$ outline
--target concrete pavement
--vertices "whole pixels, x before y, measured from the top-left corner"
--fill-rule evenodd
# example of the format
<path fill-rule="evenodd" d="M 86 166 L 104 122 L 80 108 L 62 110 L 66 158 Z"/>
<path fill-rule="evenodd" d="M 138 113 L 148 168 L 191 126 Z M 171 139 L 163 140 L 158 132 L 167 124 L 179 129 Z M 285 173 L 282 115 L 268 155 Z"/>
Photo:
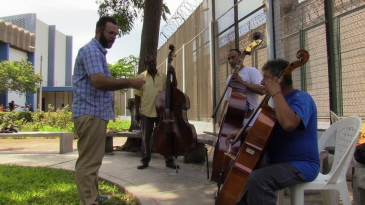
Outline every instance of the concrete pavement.
<path fill-rule="evenodd" d="M 206 170 L 202 171 L 204 163 L 194 164 L 183 164 L 181 156 L 176 160 L 180 167 L 177 174 L 173 169 L 165 167 L 164 158 L 158 154 L 153 154 L 149 167 L 143 170 L 139 170 L 136 168 L 140 163 L 140 158 L 137 153 L 113 151 L 114 155 L 105 155 L 99 172 L 99 176 L 120 186 L 138 199 L 141 204 L 146 205 L 169 205 L 175 204 L 188 205 L 193 204 L 210 205 L 214 204 L 214 192 L 217 186 L 207 180 Z M 0 164 L 15 164 L 25 166 L 37 166 L 66 169 L 74 171 L 74 167 L 78 154 L 76 151 L 65 154 L 59 154 L 52 152 L 22 152 L 0 151 Z"/>
<path fill-rule="evenodd" d="M 99 176 L 118 185 L 137 198 L 141 205 L 171 205 L 175 204 L 184 205 L 214 205 L 214 193 L 216 190 L 216 184 L 208 181 L 206 171 L 204 168 L 204 163 L 196 163 L 184 164 L 182 157 L 177 158 L 177 163 L 181 166 L 177 173 L 172 169 L 165 167 L 164 158 L 158 154 L 153 154 L 149 167 L 143 170 L 139 170 L 136 168 L 140 163 L 140 158 L 138 153 L 114 151 L 112 155 L 105 155 L 100 169 Z M 0 164 L 15 164 L 25 166 L 37 166 L 59 168 L 73 171 L 76 159 L 78 154 L 76 151 L 64 154 L 59 154 L 56 152 L 39 152 L 26 151 L 28 152 L 0 151 Z M 306 195 L 306 200 L 305 204 L 323 204 L 320 194 L 311 193 Z M 289 199 L 286 195 L 284 204 L 287 205 L 291 204 Z M 349 186 L 352 186 L 350 181 Z"/>

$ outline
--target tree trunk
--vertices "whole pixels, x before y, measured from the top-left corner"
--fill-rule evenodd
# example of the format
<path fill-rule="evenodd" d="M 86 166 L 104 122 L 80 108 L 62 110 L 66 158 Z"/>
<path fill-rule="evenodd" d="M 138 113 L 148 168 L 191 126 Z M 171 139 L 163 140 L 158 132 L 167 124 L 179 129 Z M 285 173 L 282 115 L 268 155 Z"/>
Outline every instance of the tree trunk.
<path fill-rule="evenodd" d="M 127 140 L 124 145 L 123 145 L 121 150 L 123 151 L 136 152 L 140 151 L 141 149 L 142 140 L 137 138 L 127 138 Z M 135 119 L 134 99 L 135 98 L 130 98 L 127 102 L 127 107 L 125 108 L 129 109 L 129 110 L 131 114 L 131 124 L 129 130 L 131 132 L 134 130 L 140 130 L 140 125 Z"/>
<path fill-rule="evenodd" d="M 144 15 L 142 32 L 141 39 L 141 45 L 140 49 L 138 73 L 145 71 L 144 60 L 146 55 L 151 55 L 156 57 L 157 53 L 158 42 L 159 36 L 159 32 L 162 10 L 163 0 L 146 0 L 145 2 Z"/>
<path fill-rule="evenodd" d="M 146 0 L 145 3 L 143 25 L 141 37 L 141 45 L 140 49 L 139 62 L 138 73 L 145 71 L 144 60 L 146 55 L 151 55 L 157 58 L 157 51 L 159 35 L 159 31 L 162 11 L 163 0 Z M 128 138 L 126 142 L 122 147 L 122 151 L 126 151 L 137 152 L 141 150 L 142 139 Z M 129 109 L 131 113 L 131 126 L 128 131 L 136 130 L 140 130 L 139 123 L 135 121 L 134 108 L 134 99 L 128 99 L 128 105 L 127 109 Z"/>

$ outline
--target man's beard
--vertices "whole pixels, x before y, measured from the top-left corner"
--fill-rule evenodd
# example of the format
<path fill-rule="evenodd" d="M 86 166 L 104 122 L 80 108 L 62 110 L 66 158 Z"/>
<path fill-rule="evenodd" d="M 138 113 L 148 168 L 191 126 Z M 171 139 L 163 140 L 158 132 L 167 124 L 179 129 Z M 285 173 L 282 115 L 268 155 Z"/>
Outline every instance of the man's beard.
<path fill-rule="evenodd" d="M 109 42 L 108 41 L 103 32 L 102 32 L 99 40 L 100 44 L 105 48 L 110 48 L 112 47 L 108 45 Z"/>

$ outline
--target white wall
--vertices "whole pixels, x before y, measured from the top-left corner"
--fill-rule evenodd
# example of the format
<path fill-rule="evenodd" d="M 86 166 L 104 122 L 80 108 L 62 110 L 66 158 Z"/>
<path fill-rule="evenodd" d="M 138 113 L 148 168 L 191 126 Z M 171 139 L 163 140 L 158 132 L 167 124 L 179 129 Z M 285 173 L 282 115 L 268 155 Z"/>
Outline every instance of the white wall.
<path fill-rule="evenodd" d="M 65 81 L 66 55 L 66 35 L 56 30 L 55 49 L 55 72 L 54 81 L 55 79 L 54 86 L 56 87 L 65 86 Z"/>
<path fill-rule="evenodd" d="M 8 103 L 12 101 L 13 101 L 20 106 L 22 106 L 24 105 L 26 101 L 26 97 L 25 94 L 20 95 L 19 93 L 15 92 L 8 92 L 8 100 L 7 104 Z M 10 48 L 9 53 L 9 61 L 14 61 L 23 59 L 27 59 L 27 53 L 22 51 L 17 50 L 13 48 Z"/>
<path fill-rule="evenodd" d="M 47 69 L 48 65 L 48 42 L 49 30 L 49 26 L 43 22 L 37 19 L 36 26 L 36 38 L 35 65 L 35 72 L 38 73 L 40 72 L 40 59 L 41 55 L 43 56 L 42 67 L 43 82 L 43 87 L 48 85 L 47 79 L 48 73 Z"/>

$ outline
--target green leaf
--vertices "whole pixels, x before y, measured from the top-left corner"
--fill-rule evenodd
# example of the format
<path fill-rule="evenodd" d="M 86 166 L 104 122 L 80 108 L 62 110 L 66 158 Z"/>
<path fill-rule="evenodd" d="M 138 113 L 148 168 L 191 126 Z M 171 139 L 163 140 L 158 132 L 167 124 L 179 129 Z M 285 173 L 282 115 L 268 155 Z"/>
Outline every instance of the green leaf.
<path fill-rule="evenodd" d="M 18 61 L 0 61 L 0 93 L 5 93 L 8 91 L 15 91 L 21 94 L 28 92 L 29 93 L 36 93 L 42 78 L 40 74 L 34 72 L 34 67 L 31 62 L 30 62 L 23 59 Z"/>
<path fill-rule="evenodd" d="M 145 5 L 145 0 L 96 0 L 96 2 L 99 6 L 98 13 L 100 17 L 106 16 L 110 16 L 114 18 L 117 22 L 120 36 L 128 34 L 134 27 L 135 20 L 139 17 L 143 17 L 143 13 Z M 162 16 L 165 21 L 167 20 L 166 14 L 170 14 L 170 11 L 166 5 L 167 4 L 163 4 L 162 12 Z"/>

